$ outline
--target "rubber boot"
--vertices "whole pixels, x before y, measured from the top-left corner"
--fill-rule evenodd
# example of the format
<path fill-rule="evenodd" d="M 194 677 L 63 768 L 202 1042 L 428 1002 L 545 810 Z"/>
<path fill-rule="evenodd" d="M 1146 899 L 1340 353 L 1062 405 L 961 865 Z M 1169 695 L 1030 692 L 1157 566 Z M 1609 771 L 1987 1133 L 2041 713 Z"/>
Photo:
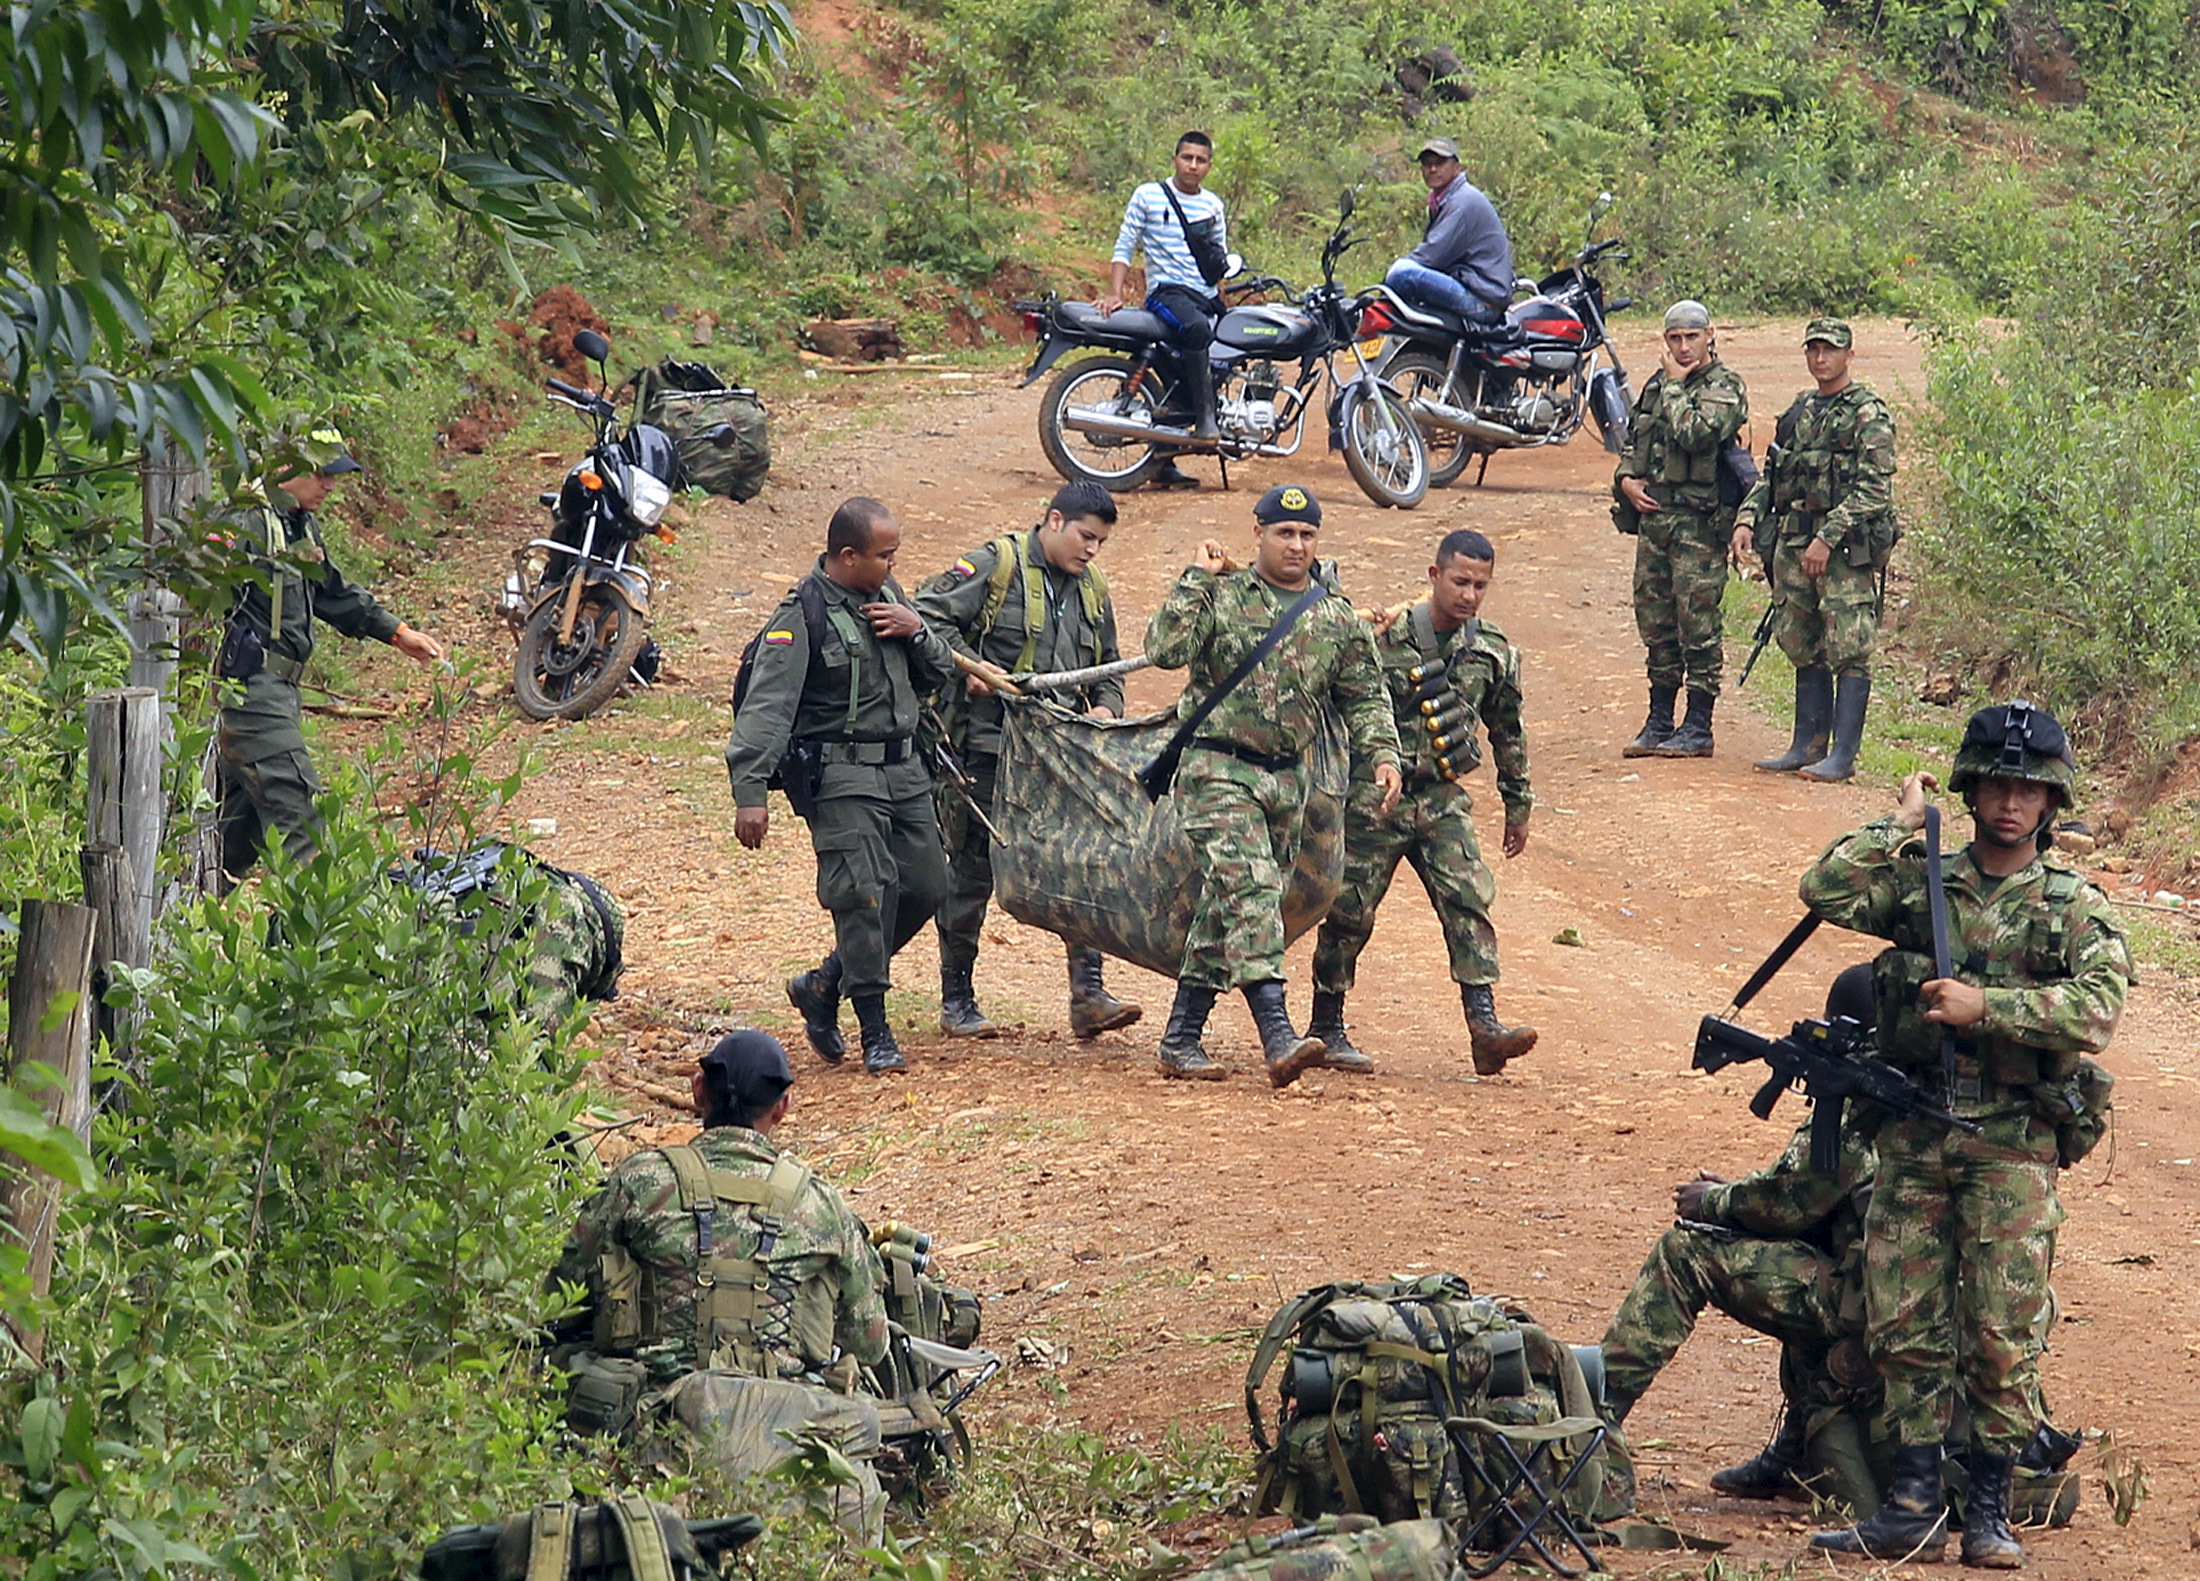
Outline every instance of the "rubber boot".
<path fill-rule="evenodd" d="M 828 1063 L 839 1064 L 847 1051 L 838 1024 L 842 965 L 836 951 L 827 955 L 819 968 L 800 974 L 786 982 L 787 997 L 803 1019 L 806 1038 L 815 1052 Z"/>
<path fill-rule="evenodd" d="M 1942 1556 L 1947 1536 L 1947 1516 L 1940 1469 L 1941 1445 L 1898 1446 L 1893 1452 L 1893 1474 L 1887 1497 L 1876 1513 L 1848 1528 L 1814 1534 L 1809 1545 L 1816 1550 L 1859 1555 L 1884 1561 L 1937 1562 Z"/>
<path fill-rule="evenodd" d="M 1284 982 L 1278 980 L 1246 984 L 1243 991 L 1261 1041 L 1269 1079 L 1274 1087 L 1287 1086 L 1306 1070 L 1321 1065 L 1326 1046 L 1319 1038 L 1302 1037 L 1291 1025 L 1286 1003 Z"/>
<path fill-rule="evenodd" d="M 1461 986 L 1461 997 L 1469 1030 L 1474 1069 L 1481 1075 L 1500 1074 L 1509 1061 L 1523 1056 L 1532 1050 L 1538 1039 L 1538 1032 L 1529 1026 L 1507 1027 L 1500 1022 L 1495 1011 L 1492 984 L 1474 984 Z"/>
<path fill-rule="evenodd" d="M 1713 754 L 1712 721 L 1716 698 L 1713 693 L 1692 688 L 1687 691 L 1686 715 L 1681 725 L 1654 749 L 1653 755 L 1670 758 L 1710 758 Z"/>
<path fill-rule="evenodd" d="M 1314 995 L 1310 1022 L 1307 1028 L 1307 1036 L 1321 1041 L 1326 1047 L 1322 1063 L 1325 1068 L 1354 1073 L 1372 1073 L 1376 1068 L 1373 1059 L 1351 1043 L 1343 1016 L 1346 995 L 1342 993 L 1326 993 L 1317 991 Z"/>
<path fill-rule="evenodd" d="M 1800 777 L 1822 782 L 1845 781 L 1854 775 L 1868 706 L 1871 682 L 1868 674 L 1843 674 L 1838 678 L 1830 750 L 1823 760 L 1799 770 Z"/>
<path fill-rule="evenodd" d="M 1648 716 L 1640 734 L 1622 748 L 1623 759 L 1655 755 L 1658 748 L 1674 734 L 1673 714 L 1680 689 L 1677 685 L 1652 683 L 1650 687 Z"/>
<path fill-rule="evenodd" d="M 1079 1039 L 1091 1039 L 1104 1032 L 1128 1027 L 1142 1018 L 1142 1008 L 1138 1003 L 1118 1000 L 1106 990 L 1103 980 L 1103 956 L 1096 950 L 1079 950 L 1072 946 L 1068 959 L 1070 990 L 1069 1016 L 1072 1034 Z"/>
<path fill-rule="evenodd" d="M 2011 1527 L 2009 1505 L 2014 1465 L 2012 1456 L 1990 1454 L 1974 1442 L 1968 1452 L 1970 1484 L 1964 1507 L 1960 1551 L 1961 1562 L 1969 1567 L 2015 1569 L 2023 1566 L 2023 1551 Z"/>
<path fill-rule="evenodd" d="M 1831 671 L 1822 666 L 1811 666 L 1795 672 L 1795 717 L 1793 737 L 1787 750 L 1777 757 L 1754 761 L 1753 768 L 1771 773 L 1791 773 L 1823 760 L 1828 751 L 1834 706 L 1834 683 Z"/>
<path fill-rule="evenodd" d="M 941 967 L 941 1009 L 939 1020 L 940 1029 L 950 1037 L 988 1039 L 998 1037 L 1000 1028 L 983 1014 L 974 997 L 973 968 L 969 963 L 952 964 L 943 959 Z"/>
<path fill-rule="evenodd" d="M 1183 470 L 1173 458 L 1166 461 L 1161 469 L 1149 481 L 1148 486 L 1158 491 L 1197 490 L 1201 486 L 1197 478 Z"/>
<path fill-rule="evenodd" d="M 883 993 L 852 996 L 859 1025 L 864 1066 L 867 1073 L 876 1076 L 905 1071 L 907 1067 L 888 1021 Z"/>
<path fill-rule="evenodd" d="M 1218 990 L 1180 983 L 1157 1053 L 1157 1064 L 1162 1076 L 1174 1079 L 1223 1080 L 1228 1070 L 1208 1056 L 1200 1041 Z"/>
<path fill-rule="evenodd" d="M 1807 1423 L 1803 1413 L 1791 1409 L 1784 1411 L 1771 1442 L 1753 1458 L 1740 1465 L 1718 1471 L 1709 1479 L 1712 1491 L 1736 1498 L 1767 1499 L 1804 1496 L 1809 1491 L 1798 1478 L 1804 1466 L 1808 1440 Z"/>
<path fill-rule="evenodd" d="M 1203 441 L 1220 439 L 1215 407 L 1215 385 L 1213 371 L 1203 351 L 1190 359 L 1187 375 L 1191 385 L 1196 420 L 1195 436 Z"/>

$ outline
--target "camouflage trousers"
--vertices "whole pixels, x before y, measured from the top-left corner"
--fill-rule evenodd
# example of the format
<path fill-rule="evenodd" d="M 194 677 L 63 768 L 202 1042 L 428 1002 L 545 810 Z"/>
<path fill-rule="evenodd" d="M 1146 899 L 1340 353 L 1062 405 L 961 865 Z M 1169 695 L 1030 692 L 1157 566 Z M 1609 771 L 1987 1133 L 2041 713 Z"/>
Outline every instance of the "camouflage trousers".
<path fill-rule="evenodd" d="M 2037 1417 L 2037 1367 L 2057 1229 L 2064 1215 L 2054 1187 L 2055 1148 L 2051 1129 L 2032 1119 L 2012 1146 L 1992 1121 L 1985 1136 L 1970 1136 L 1919 1118 L 1891 1121 L 1878 1137 L 1878 1172 L 1866 1224 L 1867 1345 L 1886 1383 L 1888 1416 L 1902 1444 L 1919 1445 L 1943 1440 L 1953 1419 L 1959 1382 L 1971 1412 L 1973 1439 L 1991 1452 L 2015 1454 L 2032 1434 Z"/>
<path fill-rule="evenodd" d="M 314 803 L 323 790 L 302 735 L 300 698 L 297 686 L 264 671 L 243 683 L 237 702 L 220 709 L 217 727 L 218 828 L 221 840 L 223 873 L 240 879 L 257 861 L 269 837 L 281 837 L 293 862 L 305 862 L 315 854 L 320 818 Z"/>
<path fill-rule="evenodd" d="M 948 891 L 935 920 L 943 966 L 968 968 L 978 957 L 981 932 L 993 891 L 991 836 L 952 787 L 943 787 L 939 800 L 940 819 L 947 848 Z M 991 814 L 999 765 L 998 755 L 971 753 L 963 757 L 964 766 L 975 783 L 968 789 L 972 799 Z"/>
<path fill-rule="evenodd" d="M 1876 572 L 1871 566 L 1853 567 L 1837 549 L 1822 576 L 1813 579 L 1804 573 L 1800 560 L 1811 539 L 1782 536 L 1773 558 L 1774 596 L 1780 601 L 1774 636 L 1781 651 L 1797 669 L 1821 665 L 1837 674 L 1867 674 L 1880 620 Z"/>
<path fill-rule="evenodd" d="M 596 982 L 604 972 L 611 951 L 604 918 L 579 884 L 564 878 L 548 878 L 545 896 L 536 912 L 529 947 L 521 1002 L 524 1015 L 545 1028 L 560 1026 L 576 1007 L 585 989 Z M 623 911 L 606 891 L 606 902 L 623 924 Z"/>
<path fill-rule="evenodd" d="M 1716 694 L 1720 691 L 1723 651 L 1722 597 L 1727 575 L 1731 510 L 1700 512 L 1670 505 L 1641 516 L 1633 579 L 1633 600 L 1638 632 L 1647 650 L 1647 673 L 1651 684 L 1681 686 Z"/>
<path fill-rule="evenodd" d="M 1489 915 L 1496 885 L 1482 857 L 1471 816 L 1472 797 L 1447 779 L 1408 788 L 1392 815 L 1380 815 L 1381 791 L 1369 780 L 1355 780 L 1348 799 L 1343 887 L 1320 927 L 1312 968 L 1317 992 L 1344 993 L 1354 987 L 1357 960 L 1373 933 L 1377 909 L 1387 893 L 1401 859 L 1410 862 L 1436 910 L 1445 938 L 1453 980 L 1463 984 L 1493 984 L 1499 976 L 1497 941 Z"/>
<path fill-rule="evenodd" d="M 1707 1305 L 1750 1328 L 1780 1340 L 1806 1374 L 1844 1330 L 1834 1261 L 1807 1242 L 1743 1236 L 1732 1240 L 1677 1224 L 1660 1235 L 1602 1340 L 1608 1389 L 1632 1399 L 1640 1396 L 1686 1341 Z"/>
<path fill-rule="evenodd" d="M 1178 979 L 1186 985 L 1223 991 L 1284 977 L 1285 934 L 1282 905 L 1289 876 L 1297 861 L 1309 784 L 1305 765 L 1272 771 L 1196 745 L 1185 753 L 1172 790 L 1184 835 L 1192 849 L 1202 854 L 1204 869 L 1187 936 Z"/>

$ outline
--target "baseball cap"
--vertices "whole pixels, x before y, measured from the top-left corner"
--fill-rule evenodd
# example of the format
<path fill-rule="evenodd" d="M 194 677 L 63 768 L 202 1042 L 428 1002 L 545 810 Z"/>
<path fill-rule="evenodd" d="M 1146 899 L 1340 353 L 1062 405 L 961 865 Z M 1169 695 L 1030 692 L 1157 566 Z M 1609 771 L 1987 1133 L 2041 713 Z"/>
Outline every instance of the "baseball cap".
<path fill-rule="evenodd" d="M 1803 342 L 1806 346 L 1815 341 L 1822 341 L 1838 349 L 1847 349 L 1853 346 L 1853 334 L 1850 326 L 1845 320 L 1829 317 L 1814 318 L 1807 326 Z"/>
<path fill-rule="evenodd" d="M 768 1109 L 794 1082 L 782 1044 L 773 1036 L 755 1029 L 739 1029 L 727 1034 L 699 1061 L 708 1081 L 714 1072 L 721 1090 L 731 1096 L 740 1109 L 754 1115 Z"/>
<path fill-rule="evenodd" d="M 347 442 L 339 429 L 327 427 L 314 430 L 308 434 L 307 439 L 314 452 L 334 451 L 333 457 L 320 463 L 316 469 L 319 475 L 332 477 L 362 470 L 360 464 L 348 453 Z"/>
<path fill-rule="evenodd" d="M 1664 315 L 1664 330 L 1707 330 L 1712 326 L 1707 306 L 1693 299 L 1683 299 L 1672 304 Z"/>
<path fill-rule="evenodd" d="M 1318 526 L 1323 518 L 1321 505 L 1311 492 L 1299 485 L 1278 485 L 1263 495 L 1254 508 L 1255 521 L 1265 524 L 1287 521 L 1302 522 Z"/>
<path fill-rule="evenodd" d="M 1416 158 L 1434 154 L 1445 159 L 1457 160 L 1460 156 L 1456 140 L 1444 137 L 1430 137 L 1422 145 Z"/>

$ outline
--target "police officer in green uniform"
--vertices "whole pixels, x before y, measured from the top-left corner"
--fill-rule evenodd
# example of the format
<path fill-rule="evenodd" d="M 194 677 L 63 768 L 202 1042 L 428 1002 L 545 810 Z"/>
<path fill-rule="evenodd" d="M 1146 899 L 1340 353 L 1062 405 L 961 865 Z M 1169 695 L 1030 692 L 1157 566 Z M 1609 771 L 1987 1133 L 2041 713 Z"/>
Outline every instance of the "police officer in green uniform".
<path fill-rule="evenodd" d="M 810 574 L 777 608 L 755 650 L 726 755 L 736 807 L 736 836 L 745 848 L 759 848 L 768 831 L 767 781 L 779 771 L 809 828 L 818 863 L 817 899 L 835 920 L 836 948 L 819 967 L 791 979 L 786 988 L 817 1054 L 836 1064 L 846 1051 L 837 1023 L 841 996 L 854 1002 L 866 1070 L 877 1075 L 906 1068 L 884 1010 L 891 958 L 935 913 L 948 888 L 930 772 L 914 746 L 921 698 L 956 674 L 947 645 L 923 621 L 890 578 L 903 528 L 883 503 L 858 496 L 843 503 L 830 520 L 825 551 Z"/>
<path fill-rule="evenodd" d="M 1384 815 L 1377 786 L 1356 775 L 1347 805 L 1344 886 L 1320 928 L 1313 966 L 1315 994 L 1309 1036 L 1323 1040 L 1330 1069 L 1373 1070 L 1372 1059 L 1351 1043 L 1343 1012 L 1358 961 L 1401 859 L 1411 863 L 1437 911 L 1467 1020 L 1474 1068 L 1490 1076 L 1535 1047 L 1536 1031 L 1499 1023 L 1493 999 L 1499 959 L 1490 913 L 1496 887 L 1479 845 L 1463 780 L 1482 760 L 1478 735 L 1486 729 L 1504 809 L 1503 851 L 1509 860 L 1526 848 L 1531 807 L 1518 652 L 1479 612 L 1494 571 L 1494 548 L 1483 534 L 1461 529 L 1440 540 L 1430 572 L 1430 596 L 1392 619 L 1375 642 L 1404 756 L 1405 792 L 1394 810 Z"/>
<path fill-rule="evenodd" d="M 252 867 L 271 833 L 280 837 L 293 861 L 304 862 L 316 851 L 319 818 L 314 803 L 322 788 L 303 739 L 298 681 L 314 651 L 313 621 L 318 618 L 348 637 L 381 641 L 423 664 L 441 660 L 444 651 L 434 639 L 405 624 L 330 563 L 315 514 L 343 476 L 360 470 L 337 430 L 321 429 L 308 436 L 305 449 L 318 463 L 271 486 L 270 505 L 250 512 L 240 529 L 256 564 L 253 577 L 238 588 L 216 665 L 222 701 L 217 727 L 218 824 L 225 882 L 232 885 Z"/>
<path fill-rule="evenodd" d="M 1737 558 L 1757 552 L 1756 532 L 1775 534 L 1765 558 L 1778 607 L 1776 641 L 1796 671 L 1795 727 L 1789 750 L 1753 766 L 1825 782 L 1846 780 L 1854 774 L 1870 692 L 1869 662 L 1881 616 L 1879 582 L 1898 531 L 1890 492 L 1896 464 L 1894 422 L 1883 400 L 1851 375 L 1853 333 L 1846 321 L 1819 317 L 1806 326 L 1804 357 L 1817 389 L 1800 395 L 1779 420 L 1761 478 L 1736 513 L 1732 546 Z"/>
<path fill-rule="evenodd" d="M 1071 482 L 1057 490 L 1041 523 L 1026 533 L 1006 535 L 970 552 L 920 590 L 915 608 L 952 649 L 1009 674 L 1063 671 L 1111 663 L 1120 657 L 1112 596 L 1093 559 L 1111 534 L 1119 512 L 1111 494 L 1097 483 Z M 942 1029 L 953 1037 L 992 1038 L 1000 1029 L 983 1014 L 975 999 L 973 973 L 992 884 L 990 833 L 957 797 L 941 808 L 948 834 L 950 891 L 936 918 L 941 953 Z M 969 798 L 977 807 L 991 810 L 998 773 L 1004 705 L 982 678 L 972 675 L 950 684 L 942 710 L 952 746 L 970 779 Z M 1074 1035 L 1087 1038 L 1137 1022 L 1142 1009 L 1107 993 L 1100 951 L 1069 947 L 1070 1019 Z M 1121 717 L 1124 696 L 1121 677 L 1111 677 L 1061 700 L 1108 718 Z"/>

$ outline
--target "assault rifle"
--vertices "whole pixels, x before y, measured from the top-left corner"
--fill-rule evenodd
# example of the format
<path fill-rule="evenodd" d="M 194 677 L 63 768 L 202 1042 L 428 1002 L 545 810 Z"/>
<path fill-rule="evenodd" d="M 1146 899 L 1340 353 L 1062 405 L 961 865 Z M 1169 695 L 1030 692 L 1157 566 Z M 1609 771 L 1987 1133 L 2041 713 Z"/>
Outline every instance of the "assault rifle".
<path fill-rule="evenodd" d="M 1745 686 L 1750 675 L 1773 635 L 1781 602 L 1776 597 L 1768 606 L 1754 633 L 1754 641 L 1736 684 L 1737 691 Z"/>
<path fill-rule="evenodd" d="M 1782 1092 L 1799 1085 L 1813 1105 L 1810 1162 L 1813 1171 L 1828 1174 L 1838 1171 L 1844 1104 L 1852 1098 L 1875 1103 L 1899 1117 L 1922 1116 L 1971 1133 L 1981 1129 L 1932 1099 L 1910 1076 L 1870 1056 L 1873 1032 L 1850 1018 L 1797 1020 L 1789 1037 L 1767 1038 L 1717 1016 L 1702 1018 L 1692 1064 L 1708 1074 L 1737 1063 L 1761 1058 L 1773 1072 L 1750 1101 L 1749 1108 L 1758 1119 L 1769 1119 Z"/>

